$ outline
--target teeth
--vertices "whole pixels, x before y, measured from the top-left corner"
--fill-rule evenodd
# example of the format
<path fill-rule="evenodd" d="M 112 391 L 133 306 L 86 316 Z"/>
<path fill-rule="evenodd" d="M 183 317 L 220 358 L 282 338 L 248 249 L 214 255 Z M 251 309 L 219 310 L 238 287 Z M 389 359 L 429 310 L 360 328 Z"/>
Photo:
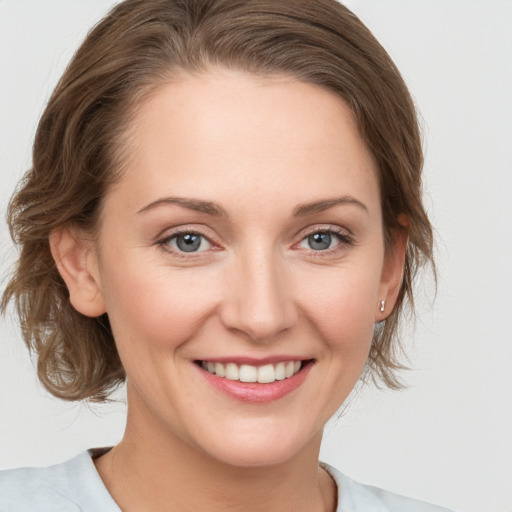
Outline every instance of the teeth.
<path fill-rule="evenodd" d="M 220 363 L 215 363 L 215 374 L 221 377 L 225 377 L 225 370 L 224 365 L 223 365 Z"/>
<path fill-rule="evenodd" d="M 234 363 L 228 363 L 225 367 L 225 378 L 229 379 L 230 380 L 239 380 L 239 370 L 238 366 Z M 214 373 L 212 372 L 210 371 L 210 373 Z"/>
<path fill-rule="evenodd" d="M 271 383 L 277 380 L 281 380 L 292 377 L 301 369 L 302 365 L 301 361 L 294 361 L 282 362 L 274 364 L 269 364 L 258 367 L 246 364 L 243 364 L 239 366 L 235 363 L 227 363 L 227 364 L 202 361 L 201 366 L 210 373 L 225 378 L 242 382 L 252 383 L 256 382 L 261 383 Z"/>
<path fill-rule="evenodd" d="M 256 382 L 257 380 L 257 375 L 258 371 L 256 367 L 244 364 L 240 366 L 239 373 L 239 380 L 242 382 Z"/>
<path fill-rule="evenodd" d="M 285 368 L 285 377 L 288 378 L 289 378 L 293 375 L 294 371 L 294 362 L 287 362 Z"/>
<path fill-rule="evenodd" d="M 276 380 L 274 366 L 271 364 L 263 366 L 262 366 L 258 368 L 257 373 L 257 381 L 260 383 L 270 383 L 275 381 Z"/>
<path fill-rule="evenodd" d="M 285 363 L 281 362 L 282 363 L 278 363 L 275 367 L 275 379 L 278 380 L 282 380 L 286 378 L 285 369 Z"/>

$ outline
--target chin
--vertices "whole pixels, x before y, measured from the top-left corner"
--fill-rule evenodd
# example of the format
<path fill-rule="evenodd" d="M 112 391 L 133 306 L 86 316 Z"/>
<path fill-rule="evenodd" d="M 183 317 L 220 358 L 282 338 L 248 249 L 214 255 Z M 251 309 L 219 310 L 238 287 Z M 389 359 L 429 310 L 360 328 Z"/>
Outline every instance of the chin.
<path fill-rule="evenodd" d="M 249 433 L 246 429 L 238 430 L 231 428 L 215 439 L 211 439 L 209 443 L 205 437 L 201 438 L 200 449 L 214 459 L 218 461 L 231 466 L 251 468 L 258 468 L 282 465 L 308 451 L 317 459 L 320 445 L 322 431 L 315 435 L 309 435 L 305 432 L 294 432 L 287 428 L 270 428 L 266 425 L 255 425 Z"/>
<path fill-rule="evenodd" d="M 209 454 L 220 462 L 234 467 L 259 468 L 282 465 L 293 459 L 299 450 L 289 449 L 289 447 L 277 446 L 275 444 L 261 443 L 248 445 L 247 443 L 243 446 L 234 446 L 228 451 L 226 445 L 222 446 L 221 450 Z"/>

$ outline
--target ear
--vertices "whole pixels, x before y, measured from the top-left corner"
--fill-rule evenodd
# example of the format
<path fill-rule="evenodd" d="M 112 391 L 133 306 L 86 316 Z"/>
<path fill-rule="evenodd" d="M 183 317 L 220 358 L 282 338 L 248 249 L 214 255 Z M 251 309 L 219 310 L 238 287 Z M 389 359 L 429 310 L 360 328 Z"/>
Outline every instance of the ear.
<path fill-rule="evenodd" d="M 391 245 L 385 253 L 384 262 L 381 275 L 381 280 L 379 288 L 379 298 L 375 315 L 375 322 L 379 322 L 384 320 L 389 316 L 393 309 L 402 285 L 405 262 L 406 249 L 408 242 L 408 231 L 409 221 L 405 216 L 399 216 L 399 226 L 392 233 Z"/>
<path fill-rule="evenodd" d="M 75 230 L 68 226 L 62 226 L 52 231 L 49 238 L 51 252 L 59 272 L 68 289 L 72 306 L 79 312 L 90 317 L 97 317 L 107 312 L 101 291 L 97 261 L 97 256 L 92 243 L 80 238 Z"/>

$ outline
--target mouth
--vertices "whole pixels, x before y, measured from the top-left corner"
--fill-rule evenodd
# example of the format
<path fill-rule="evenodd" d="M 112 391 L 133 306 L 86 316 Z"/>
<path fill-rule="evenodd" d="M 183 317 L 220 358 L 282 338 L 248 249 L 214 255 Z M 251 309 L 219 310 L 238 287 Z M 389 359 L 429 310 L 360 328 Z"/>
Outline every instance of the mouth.
<path fill-rule="evenodd" d="M 236 362 L 227 360 L 219 361 L 198 360 L 194 362 L 204 377 L 215 389 L 232 398 L 249 403 L 262 403 L 275 401 L 291 393 L 302 385 L 315 361 L 314 359 L 288 359 L 286 360 L 272 362 L 268 360 L 253 364 L 248 364 L 253 361 Z"/>
<path fill-rule="evenodd" d="M 253 383 L 268 384 L 288 379 L 300 372 L 303 367 L 313 362 L 313 360 L 292 360 L 260 365 L 240 364 L 233 362 L 225 362 L 227 363 L 200 360 L 195 362 L 205 370 L 213 375 L 233 381 L 245 383 Z"/>

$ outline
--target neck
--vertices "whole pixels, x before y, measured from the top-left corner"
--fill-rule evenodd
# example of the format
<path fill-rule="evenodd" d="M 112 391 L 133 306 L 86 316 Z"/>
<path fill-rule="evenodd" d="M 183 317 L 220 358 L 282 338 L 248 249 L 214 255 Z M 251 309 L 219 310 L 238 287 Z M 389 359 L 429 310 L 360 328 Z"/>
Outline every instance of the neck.
<path fill-rule="evenodd" d="M 242 510 L 251 512 L 287 510 L 315 512 L 331 512 L 335 511 L 336 493 L 335 484 L 325 471 L 318 467 L 321 433 L 289 460 L 269 466 L 246 467 L 234 466 L 215 459 L 208 454 L 175 435 L 149 415 L 132 413 L 129 406 L 127 426 L 123 440 L 109 452 L 95 461 L 98 471 L 111 495 L 124 512 L 141 511 L 184 511 L 201 510 L 207 512 Z"/>

